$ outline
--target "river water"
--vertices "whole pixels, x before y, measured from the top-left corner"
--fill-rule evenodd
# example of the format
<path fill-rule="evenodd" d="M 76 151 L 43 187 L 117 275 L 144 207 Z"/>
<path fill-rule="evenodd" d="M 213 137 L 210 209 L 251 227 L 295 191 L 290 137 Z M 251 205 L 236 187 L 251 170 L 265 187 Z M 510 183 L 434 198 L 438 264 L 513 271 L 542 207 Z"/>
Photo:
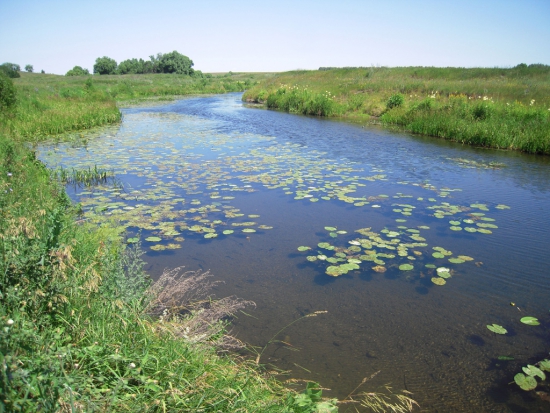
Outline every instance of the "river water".
<path fill-rule="evenodd" d="M 187 270 L 209 270 L 220 283 L 213 292 L 218 297 L 234 295 L 257 303 L 233 319 L 232 334 L 260 350 L 271 340 L 261 355 L 261 363 L 282 371 L 281 379 L 303 379 L 321 382 L 327 396 L 344 399 L 366 378 L 378 373 L 355 391 L 382 391 L 387 383 L 395 391 L 408 390 L 425 412 L 549 412 L 550 404 L 510 383 L 522 367 L 548 356 L 550 340 L 550 161 L 545 157 L 466 147 L 454 143 L 341 122 L 245 107 L 236 93 L 221 96 L 193 97 L 161 105 L 123 108 L 123 124 L 75 137 L 70 142 L 46 143 L 37 148 L 38 156 L 51 167 L 84 168 L 97 166 L 114 171 L 119 184 L 94 187 L 67 187 L 72 198 L 83 205 L 86 219 L 92 222 L 112 222 L 125 226 L 128 237 L 140 236 L 149 273 L 156 279 L 165 269 L 184 265 Z M 519 322 L 525 316 L 537 317 L 541 325 L 533 326 Z M 508 331 L 498 335 L 486 327 L 496 323 Z M 337 270 L 352 262 L 337 278 L 326 274 Z M 274 337 L 283 327 L 307 315 Z"/>

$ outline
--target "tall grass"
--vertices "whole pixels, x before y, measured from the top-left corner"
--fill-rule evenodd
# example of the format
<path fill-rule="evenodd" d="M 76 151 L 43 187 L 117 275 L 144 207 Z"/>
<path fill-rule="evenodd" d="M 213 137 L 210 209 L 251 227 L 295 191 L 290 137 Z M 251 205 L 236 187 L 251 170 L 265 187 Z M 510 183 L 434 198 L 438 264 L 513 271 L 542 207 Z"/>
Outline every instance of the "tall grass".
<path fill-rule="evenodd" d="M 395 125 L 412 132 L 453 140 L 472 145 L 520 150 L 532 153 L 550 154 L 550 66 L 540 65 L 519 65 L 512 69 L 488 68 L 444 68 L 420 67 L 386 68 L 382 67 L 337 69 L 317 71 L 296 71 L 284 73 L 265 79 L 244 93 L 243 100 L 264 103 L 267 107 L 298 113 L 323 116 L 340 116 L 389 125 Z M 314 111 L 308 108 L 307 102 L 311 102 L 312 97 L 324 97 L 326 109 Z M 391 96 L 403 95 L 403 101 L 398 105 L 388 104 Z"/>

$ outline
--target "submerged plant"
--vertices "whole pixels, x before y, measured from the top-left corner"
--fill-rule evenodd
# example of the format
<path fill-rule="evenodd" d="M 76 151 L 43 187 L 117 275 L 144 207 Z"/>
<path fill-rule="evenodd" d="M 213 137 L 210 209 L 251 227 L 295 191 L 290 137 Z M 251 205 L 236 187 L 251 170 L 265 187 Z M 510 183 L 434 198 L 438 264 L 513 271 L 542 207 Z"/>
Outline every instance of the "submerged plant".
<path fill-rule="evenodd" d="M 286 325 L 273 335 L 269 341 L 268 341 L 257 355 L 256 360 L 256 364 L 259 364 L 261 356 L 269 345 L 274 342 L 277 342 L 276 337 L 280 334 L 285 330 L 297 322 L 301 320 L 306 318 L 315 317 L 318 315 L 327 313 L 329 311 L 323 310 L 319 311 L 317 311 L 310 313 L 298 318 L 295 320 Z"/>

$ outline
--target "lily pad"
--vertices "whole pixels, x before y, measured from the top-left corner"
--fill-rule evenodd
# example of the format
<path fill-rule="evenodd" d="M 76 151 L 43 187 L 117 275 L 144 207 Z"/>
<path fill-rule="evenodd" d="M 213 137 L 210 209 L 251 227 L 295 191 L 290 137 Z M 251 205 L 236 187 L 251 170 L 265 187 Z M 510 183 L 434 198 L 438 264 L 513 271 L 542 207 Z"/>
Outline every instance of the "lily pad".
<path fill-rule="evenodd" d="M 147 241 L 152 242 L 158 242 L 162 240 L 160 237 L 155 236 L 151 236 L 144 239 Z"/>
<path fill-rule="evenodd" d="M 305 251 L 310 250 L 311 248 L 307 246 L 299 246 L 297 249 L 297 250 L 302 252 Z"/>
<path fill-rule="evenodd" d="M 343 274 L 344 273 L 340 267 L 341 266 L 328 266 L 325 271 L 327 275 L 335 277 L 337 277 Z"/>
<path fill-rule="evenodd" d="M 306 259 L 311 262 L 317 261 L 318 257 L 316 256 L 307 256 Z"/>
<path fill-rule="evenodd" d="M 139 242 L 139 238 L 137 237 L 131 237 L 126 240 L 127 243 L 132 244 L 130 243 L 135 243 Z"/>
<path fill-rule="evenodd" d="M 535 326 L 540 325 L 540 323 L 537 318 L 528 316 L 520 319 L 521 322 L 525 324 Z"/>
<path fill-rule="evenodd" d="M 432 252 L 432 256 L 435 258 L 444 258 L 444 254 L 440 252 L 434 252 L 433 254 Z"/>
<path fill-rule="evenodd" d="M 338 228 L 334 227 L 327 226 L 323 228 L 326 230 L 332 232 L 338 230 L 336 229 Z"/>
<path fill-rule="evenodd" d="M 409 264 L 401 264 L 399 267 L 400 270 L 405 271 L 409 271 L 413 269 L 414 267 L 413 265 Z"/>
<path fill-rule="evenodd" d="M 540 380 L 545 380 L 546 376 L 544 372 L 537 367 L 532 365 L 527 365 L 527 367 L 523 367 L 522 369 L 526 375 L 535 377 L 539 377 L 542 379 Z"/>
<path fill-rule="evenodd" d="M 530 376 L 526 376 L 522 373 L 519 373 L 514 376 L 514 380 L 517 385 L 523 390 L 528 391 L 535 389 L 537 387 L 537 383 L 534 377 Z"/>
<path fill-rule="evenodd" d="M 457 264 L 464 263 L 465 261 L 459 258 L 450 258 L 448 261 L 452 263 Z"/>
<path fill-rule="evenodd" d="M 379 265 L 372 267 L 373 270 L 378 273 L 383 273 L 387 271 L 386 267 Z"/>
<path fill-rule="evenodd" d="M 507 330 L 503 327 L 497 324 L 493 324 L 491 325 L 487 325 L 487 328 L 491 331 L 497 334 L 501 334 L 502 335 L 507 333 Z"/>
<path fill-rule="evenodd" d="M 441 286 L 446 284 L 446 283 L 445 279 L 438 277 L 432 277 L 431 280 L 434 284 L 439 285 Z"/>
<path fill-rule="evenodd" d="M 242 232 L 247 233 L 252 233 L 256 232 L 256 230 L 251 228 L 246 228 L 242 230 Z"/>
<path fill-rule="evenodd" d="M 215 233 L 208 233 L 204 235 L 204 238 L 208 239 L 217 237 L 219 235 Z"/>
<path fill-rule="evenodd" d="M 542 370 L 550 372 L 550 360 L 546 360 L 546 359 L 539 363 L 540 367 Z"/>
<path fill-rule="evenodd" d="M 225 235 L 229 235 L 235 232 L 233 231 L 235 230 L 224 230 L 223 233 Z"/>

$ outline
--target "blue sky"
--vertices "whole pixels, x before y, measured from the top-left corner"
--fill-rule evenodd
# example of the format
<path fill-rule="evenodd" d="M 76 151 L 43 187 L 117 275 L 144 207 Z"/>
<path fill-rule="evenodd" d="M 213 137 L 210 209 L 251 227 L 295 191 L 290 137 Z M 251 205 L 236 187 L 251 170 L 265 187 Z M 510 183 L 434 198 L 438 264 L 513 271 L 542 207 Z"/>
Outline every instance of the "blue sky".
<path fill-rule="evenodd" d="M 37 72 L 42 69 L 49 73 L 63 74 L 76 65 L 92 70 L 96 57 L 109 56 L 118 62 L 133 57 L 147 59 L 149 55 L 177 50 L 193 59 L 196 68 L 205 72 L 242 71 L 282 71 L 296 69 L 316 69 L 321 66 L 420 66 L 509 67 L 521 63 L 550 63 L 550 0 L 386 0 L 370 1 L 342 0 L 336 1 L 314 0 L 275 1 L 223 0 L 157 0 L 153 1 L 99 0 L 0 0 L 0 62 L 13 62 L 21 65 L 32 64 Z"/>

